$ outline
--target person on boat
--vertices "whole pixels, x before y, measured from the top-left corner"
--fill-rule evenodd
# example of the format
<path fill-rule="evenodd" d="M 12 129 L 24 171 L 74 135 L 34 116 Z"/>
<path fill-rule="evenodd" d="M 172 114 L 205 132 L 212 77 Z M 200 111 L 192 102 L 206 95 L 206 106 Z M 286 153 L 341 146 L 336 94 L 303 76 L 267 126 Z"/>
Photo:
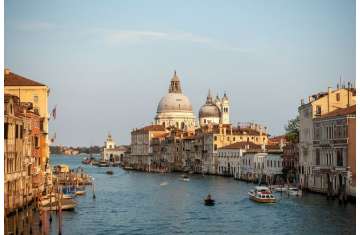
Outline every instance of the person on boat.
<path fill-rule="evenodd" d="M 207 201 L 211 201 L 212 200 L 211 195 L 212 194 L 208 194 L 207 198 L 206 199 Z"/>

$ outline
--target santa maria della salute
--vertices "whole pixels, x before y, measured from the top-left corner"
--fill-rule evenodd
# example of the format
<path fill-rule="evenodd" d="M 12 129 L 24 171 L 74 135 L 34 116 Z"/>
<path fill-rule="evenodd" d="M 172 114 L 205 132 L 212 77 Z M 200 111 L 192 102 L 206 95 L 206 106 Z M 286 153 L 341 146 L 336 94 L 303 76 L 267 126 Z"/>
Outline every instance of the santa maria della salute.
<path fill-rule="evenodd" d="M 126 168 L 154 172 L 188 171 L 196 173 L 217 174 L 223 175 L 227 172 L 237 177 L 241 178 L 240 169 L 234 165 L 227 162 L 222 162 L 223 158 L 219 158 L 219 153 L 228 149 L 237 149 L 245 153 L 264 152 L 268 147 L 277 152 L 281 147 L 278 143 L 274 147 L 268 140 L 267 128 L 259 124 L 253 123 L 239 122 L 234 127 L 230 122 L 230 102 L 228 97 L 225 92 L 223 97 L 216 96 L 214 99 L 209 89 L 205 103 L 200 107 L 197 119 L 194 113 L 192 105 L 188 97 L 184 95 L 181 85 L 181 81 L 175 70 L 169 86 L 168 92 L 159 102 L 153 124 L 140 128 L 134 129 L 131 133 L 131 153 L 122 159 Z"/>
<path fill-rule="evenodd" d="M 229 100 L 226 95 L 221 99 L 217 96 L 214 101 L 211 95 L 210 90 L 205 103 L 199 110 L 199 125 L 197 123 L 190 100 L 182 92 L 180 79 L 175 71 L 170 83 L 168 93 L 159 102 L 155 119 L 155 125 L 161 125 L 165 128 L 174 127 L 181 130 L 193 130 L 199 126 L 203 126 L 210 124 L 229 124 Z"/>

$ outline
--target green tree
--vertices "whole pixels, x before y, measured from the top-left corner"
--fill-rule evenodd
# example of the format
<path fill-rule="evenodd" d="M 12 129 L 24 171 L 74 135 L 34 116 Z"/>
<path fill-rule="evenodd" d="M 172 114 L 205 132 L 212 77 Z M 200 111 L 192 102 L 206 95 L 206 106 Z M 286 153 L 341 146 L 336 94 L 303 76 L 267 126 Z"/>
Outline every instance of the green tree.
<path fill-rule="evenodd" d="M 298 142 L 299 138 L 299 130 L 300 126 L 299 121 L 299 116 L 295 117 L 297 118 L 291 119 L 289 120 L 287 125 L 285 126 L 286 136 L 288 140 L 294 143 Z"/>

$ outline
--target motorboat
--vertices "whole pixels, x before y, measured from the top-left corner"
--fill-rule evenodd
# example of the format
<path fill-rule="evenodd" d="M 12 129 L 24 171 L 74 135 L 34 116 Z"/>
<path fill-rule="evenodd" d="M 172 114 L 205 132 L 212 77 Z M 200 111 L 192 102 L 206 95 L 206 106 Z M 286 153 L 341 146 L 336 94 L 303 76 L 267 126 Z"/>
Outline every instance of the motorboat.
<path fill-rule="evenodd" d="M 207 206 L 214 206 L 215 204 L 215 200 L 211 198 L 211 197 L 210 193 L 205 199 L 204 197 L 204 204 Z"/>
<path fill-rule="evenodd" d="M 106 170 L 106 174 L 111 175 L 113 175 L 113 171 L 112 170 L 108 170 L 107 172 Z"/>
<path fill-rule="evenodd" d="M 284 192 L 288 190 L 288 187 L 285 185 L 286 186 L 282 185 L 272 185 L 271 188 L 273 191 L 278 192 Z"/>
<path fill-rule="evenodd" d="M 101 167 L 109 167 L 109 162 L 101 160 L 101 162 L 100 160 L 98 166 Z"/>
<path fill-rule="evenodd" d="M 256 186 L 254 189 L 249 192 L 248 191 L 249 199 L 260 203 L 275 203 L 276 201 L 276 199 L 269 188 L 264 186 Z"/>
<path fill-rule="evenodd" d="M 302 196 L 302 190 L 294 187 L 290 187 L 288 190 L 288 194 L 292 196 Z"/>
<path fill-rule="evenodd" d="M 181 179 L 184 181 L 188 182 L 189 180 L 190 182 L 190 178 L 186 175 L 182 175 Z"/>
<path fill-rule="evenodd" d="M 91 163 L 93 161 L 89 158 L 86 158 L 82 160 L 82 164 L 83 164 L 87 165 Z"/>

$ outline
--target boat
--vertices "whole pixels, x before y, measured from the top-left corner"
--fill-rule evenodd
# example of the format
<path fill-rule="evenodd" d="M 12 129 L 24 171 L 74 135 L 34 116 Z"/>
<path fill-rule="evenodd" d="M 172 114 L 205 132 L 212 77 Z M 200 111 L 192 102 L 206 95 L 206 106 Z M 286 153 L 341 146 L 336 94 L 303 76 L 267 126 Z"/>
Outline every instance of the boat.
<path fill-rule="evenodd" d="M 249 192 L 248 191 L 249 199 L 260 203 L 275 203 L 276 201 L 276 199 L 269 188 L 264 186 L 256 186 L 254 189 Z"/>
<path fill-rule="evenodd" d="M 101 167 L 109 167 L 109 162 L 101 160 L 101 162 L 100 160 L 98 166 Z"/>
<path fill-rule="evenodd" d="M 82 160 L 82 164 L 83 164 L 87 165 L 91 163 L 93 161 L 89 158 L 85 158 Z"/>
<path fill-rule="evenodd" d="M 212 199 L 210 194 L 205 198 L 204 199 L 204 204 L 207 206 L 214 206 L 215 204 L 215 200 Z"/>
<path fill-rule="evenodd" d="M 63 194 L 62 197 L 64 199 L 71 199 L 74 197 L 70 194 Z"/>
<path fill-rule="evenodd" d="M 288 190 L 288 194 L 292 196 L 302 196 L 302 190 L 294 187 L 290 187 Z"/>
<path fill-rule="evenodd" d="M 286 187 L 274 187 L 273 190 L 277 192 L 285 192 L 289 189 Z"/>
<path fill-rule="evenodd" d="M 127 170 L 132 170 L 134 169 L 130 166 L 125 166 L 124 169 Z"/>
<path fill-rule="evenodd" d="M 190 181 L 189 177 L 186 175 L 182 175 L 182 180 L 184 181 L 188 181 L 186 182 Z"/>
<path fill-rule="evenodd" d="M 77 202 L 75 200 L 71 199 L 62 199 L 61 202 L 61 210 L 69 211 L 70 210 L 74 210 L 77 205 Z M 53 202 L 55 203 L 51 203 L 51 205 L 42 206 L 41 209 L 49 211 L 55 211 L 59 209 L 59 205 L 58 202 Z"/>
<path fill-rule="evenodd" d="M 107 172 L 106 170 L 106 174 L 111 175 L 113 175 L 113 171 L 112 170 L 108 170 Z"/>
<path fill-rule="evenodd" d="M 57 200 L 57 198 L 55 194 L 50 194 L 52 195 L 47 195 L 40 197 L 38 202 L 39 206 L 45 206 L 53 202 L 56 202 Z"/>
<path fill-rule="evenodd" d="M 75 195 L 80 196 L 87 194 L 86 193 L 86 191 L 84 190 L 76 190 Z"/>

